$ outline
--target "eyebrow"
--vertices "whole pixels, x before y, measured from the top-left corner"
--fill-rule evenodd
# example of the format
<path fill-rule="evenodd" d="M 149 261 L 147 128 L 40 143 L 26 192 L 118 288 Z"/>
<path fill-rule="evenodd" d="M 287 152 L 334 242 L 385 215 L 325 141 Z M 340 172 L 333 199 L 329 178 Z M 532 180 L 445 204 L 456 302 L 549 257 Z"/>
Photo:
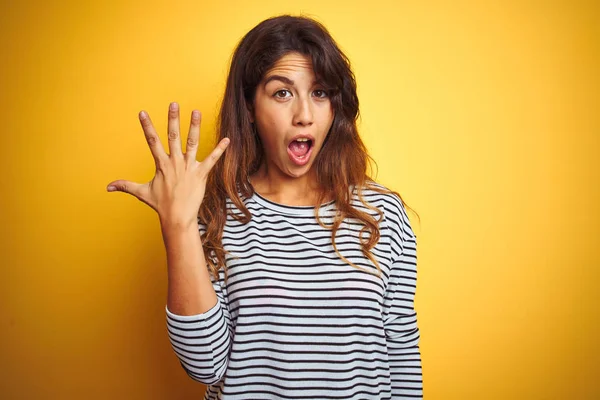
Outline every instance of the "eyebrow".
<path fill-rule="evenodd" d="M 293 81 L 286 77 L 279 75 L 272 75 L 266 79 L 264 83 L 263 87 L 267 87 L 266 86 L 270 81 L 274 80 L 278 80 L 283 82 L 289 85 L 294 85 L 294 81 Z"/>
<path fill-rule="evenodd" d="M 265 81 L 263 85 L 263 87 L 267 87 L 266 86 L 269 82 L 274 80 L 278 80 L 292 86 L 294 85 L 294 81 L 284 76 L 278 75 L 270 75 Z M 313 86 L 316 85 L 322 85 L 322 82 L 319 80 L 317 80 L 313 82 Z"/>

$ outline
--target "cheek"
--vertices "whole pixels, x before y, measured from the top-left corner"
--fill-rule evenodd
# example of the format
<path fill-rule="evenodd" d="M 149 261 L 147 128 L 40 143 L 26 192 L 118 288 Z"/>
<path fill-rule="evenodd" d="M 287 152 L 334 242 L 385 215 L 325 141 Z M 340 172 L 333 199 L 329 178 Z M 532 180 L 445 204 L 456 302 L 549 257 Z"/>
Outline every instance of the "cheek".
<path fill-rule="evenodd" d="M 329 117 L 329 122 L 328 127 L 331 127 L 333 123 L 335 116 L 335 112 L 334 114 L 333 110 L 330 110 Z"/>
<path fill-rule="evenodd" d="M 333 106 L 330 101 L 326 104 L 323 104 L 318 107 L 319 116 L 322 121 L 327 125 L 331 124 L 333 120 L 334 116 L 334 111 Z"/>
<path fill-rule="evenodd" d="M 334 117 L 335 116 L 332 108 L 330 107 L 324 107 L 324 108 L 321 112 L 319 118 L 321 123 L 320 124 L 323 128 L 325 132 L 323 133 L 327 134 L 333 123 Z"/>
<path fill-rule="evenodd" d="M 268 118 L 264 115 L 259 119 L 257 119 L 257 125 L 259 132 L 259 136 L 263 144 L 263 147 L 271 152 L 276 149 L 277 149 L 284 136 L 282 132 L 281 126 L 276 119 Z"/>
<path fill-rule="evenodd" d="M 264 143 L 273 143 L 285 136 L 285 119 L 282 112 L 263 112 L 256 115 L 257 124 L 260 134 L 260 136 Z"/>

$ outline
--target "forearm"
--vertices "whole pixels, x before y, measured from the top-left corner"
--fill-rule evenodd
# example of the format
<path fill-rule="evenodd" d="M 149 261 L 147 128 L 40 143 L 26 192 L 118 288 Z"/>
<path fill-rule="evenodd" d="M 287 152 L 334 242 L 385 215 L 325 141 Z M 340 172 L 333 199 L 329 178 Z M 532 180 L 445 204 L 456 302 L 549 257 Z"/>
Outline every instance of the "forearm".
<path fill-rule="evenodd" d="M 226 307 L 223 307 L 223 299 L 219 296 L 221 302 L 204 314 L 189 316 L 174 315 L 167 308 L 167 328 L 172 347 L 186 373 L 193 379 L 208 385 L 212 385 L 220 380 L 226 372 L 232 337 L 231 337 L 229 314 Z"/>
<path fill-rule="evenodd" d="M 168 269 L 168 290 L 167 307 L 172 313 L 184 316 L 193 315 L 204 313 L 217 304 L 217 297 L 210 278 L 197 225 L 185 226 L 163 222 L 161 228 L 166 250 Z"/>

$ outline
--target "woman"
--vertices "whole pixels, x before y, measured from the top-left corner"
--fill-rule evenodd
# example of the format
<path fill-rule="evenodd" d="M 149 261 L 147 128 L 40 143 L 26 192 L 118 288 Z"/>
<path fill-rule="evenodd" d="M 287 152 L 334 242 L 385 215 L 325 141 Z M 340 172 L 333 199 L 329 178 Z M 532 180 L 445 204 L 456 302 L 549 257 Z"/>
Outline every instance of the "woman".
<path fill-rule="evenodd" d="M 172 104 L 169 113 L 169 155 L 165 152 L 147 114 L 140 112 L 140 120 L 158 169 L 153 180 L 143 185 L 121 180 L 110 183 L 109 190 L 128 192 L 158 211 L 167 254 L 168 272 L 167 326 L 172 346 L 188 376 L 208 385 L 204 399 L 378 399 L 423 398 L 419 334 L 414 307 L 416 280 L 416 239 L 400 196 L 371 180 L 366 173 L 369 157 L 357 131 L 358 103 L 355 80 L 348 61 L 324 27 L 314 20 L 302 17 L 282 16 L 262 21 L 242 39 L 233 55 L 217 128 L 219 144 L 204 162 L 196 162 L 200 120 L 199 112 L 193 111 L 185 155 L 181 149 L 177 103 Z"/>

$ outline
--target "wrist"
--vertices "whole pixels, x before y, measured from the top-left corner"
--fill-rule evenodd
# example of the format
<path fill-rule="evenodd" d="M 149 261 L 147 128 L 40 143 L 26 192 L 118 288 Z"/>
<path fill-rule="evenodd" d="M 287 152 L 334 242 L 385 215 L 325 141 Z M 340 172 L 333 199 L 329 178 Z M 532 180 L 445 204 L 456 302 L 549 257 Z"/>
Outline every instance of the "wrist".
<path fill-rule="evenodd" d="M 159 217 L 161 228 L 163 234 L 182 232 L 186 232 L 192 230 L 198 230 L 198 223 L 196 218 L 192 219 L 174 218 L 167 218 Z"/>

